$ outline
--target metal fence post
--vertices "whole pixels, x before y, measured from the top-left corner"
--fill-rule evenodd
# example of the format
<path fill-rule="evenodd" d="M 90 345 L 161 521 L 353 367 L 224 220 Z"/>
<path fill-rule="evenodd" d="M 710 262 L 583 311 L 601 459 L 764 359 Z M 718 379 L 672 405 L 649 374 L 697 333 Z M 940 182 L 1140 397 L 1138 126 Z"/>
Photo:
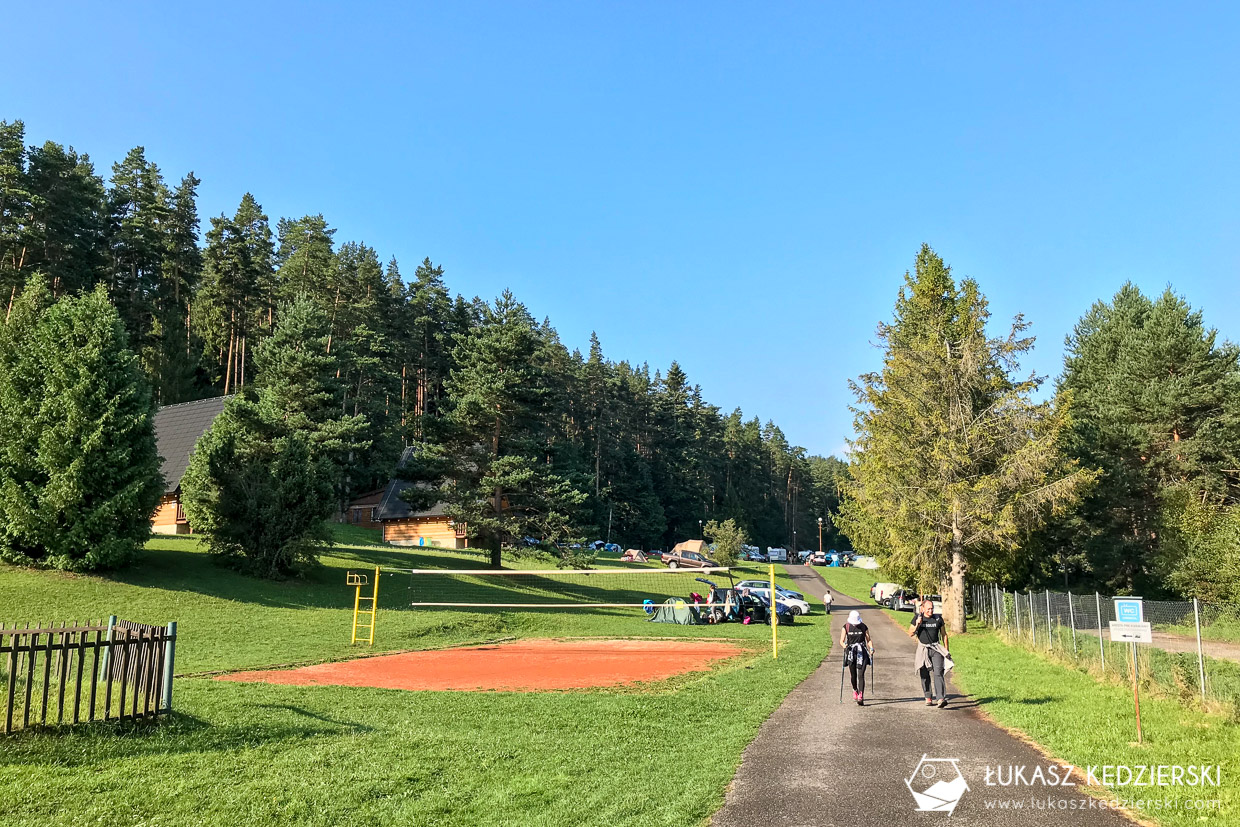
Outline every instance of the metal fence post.
<path fill-rule="evenodd" d="M 1100 597 L 1099 592 L 1095 591 L 1097 620 L 1101 667 L 1102 672 L 1105 673 L 1105 650 L 1103 638 L 1102 618 L 1100 606 Z"/>
<path fill-rule="evenodd" d="M 1048 650 L 1053 650 L 1054 639 L 1052 635 L 1053 629 L 1051 617 L 1050 594 L 1049 590 L 1046 590 L 1046 606 L 1047 628 L 1047 638 Z"/>
<path fill-rule="evenodd" d="M 172 694 L 177 628 L 177 622 L 173 621 L 168 623 L 166 627 L 168 638 L 165 644 L 165 649 L 163 683 L 162 711 L 169 712 L 172 708 Z"/>
<path fill-rule="evenodd" d="M 1014 602 L 1015 624 L 1017 638 L 1019 639 L 1021 635 L 1021 630 L 1018 593 L 1014 589 Z"/>
<path fill-rule="evenodd" d="M 1031 636 L 1031 648 L 1036 648 L 1036 613 L 1034 607 L 1034 594 L 1031 589 L 1028 595 L 1028 614 Z"/>
<path fill-rule="evenodd" d="M 1074 613 L 1073 597 L 1070 591 L 1067 593 L 1068 599 L 1071 630 L 1074 656 L 1078 655 L 1078 651 Z"/>
<path fill-rule="evenodd" d="M 1206 689 L 1203 653 L 1201 637 L 1201 628 L 1199 612 L 1199 600 L 1194 596 L 1193 601 L 1196 635 L 1196 639 L 1197 653 L 1199 665 L 1199 679 L 1201 696 L 1203 704 L 1206 702 Z"/>

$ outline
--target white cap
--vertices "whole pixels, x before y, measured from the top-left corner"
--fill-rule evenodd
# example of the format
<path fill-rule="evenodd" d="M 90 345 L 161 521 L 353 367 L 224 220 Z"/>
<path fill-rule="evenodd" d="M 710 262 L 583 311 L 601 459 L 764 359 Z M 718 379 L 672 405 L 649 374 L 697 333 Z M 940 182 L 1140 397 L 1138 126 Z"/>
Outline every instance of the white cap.
<path fill-rule="evenodd" d="M 857 625 L 861 623 L 861 618 L 858 610 L 854 610 L 849 612 L 848 619 L 848 623 L 853 625 Z"/>

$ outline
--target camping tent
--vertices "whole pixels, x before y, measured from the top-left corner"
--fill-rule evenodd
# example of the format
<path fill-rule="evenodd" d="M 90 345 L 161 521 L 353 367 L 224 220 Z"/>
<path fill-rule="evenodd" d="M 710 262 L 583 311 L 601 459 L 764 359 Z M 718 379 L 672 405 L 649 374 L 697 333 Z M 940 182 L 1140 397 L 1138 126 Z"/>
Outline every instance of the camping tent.
<path fill-rule="evenodd" d="M 701 622 L 696 609 L 688 604 L 681 598 L 670 598 L 663 604 L 658 606 L 648 619 L 652 622 L 670 623 L 682 625 L 696 625 Z"/>
<path fill-rule="evenodd" d="M 707 557 L 709 554 L 709 548 L 704 540 L 688 540 L 678 543 L 672 550 L 673 554 L 681 552 L 695 552 Z"/>

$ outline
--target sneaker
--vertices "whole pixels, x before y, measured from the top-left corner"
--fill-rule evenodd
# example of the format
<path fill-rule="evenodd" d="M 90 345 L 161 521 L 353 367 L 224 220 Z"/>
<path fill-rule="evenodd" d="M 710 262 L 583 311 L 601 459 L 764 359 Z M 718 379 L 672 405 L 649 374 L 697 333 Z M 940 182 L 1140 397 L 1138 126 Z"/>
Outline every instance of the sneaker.
<path fill-rule="evenodd" d="M 858 700 L 859 694 L 855 689 L 852 693 L 852 698 L 853 696 L 854 701 Z"/>
<path fill-rule="evenodd" d="M 857 692 L 857 704 L 860 706 L 864 706 L 864 692 Z"/>
<path fill-rule="evenodd" d="M 927 697 L 925 700 L 925 705 L 928 706 L 933 706 L 934 702 L 933 698 Z"/>
<path fill-rule="evenodd" d="M 938 707 L 941 708 L 946 708 L 948 701 L 945 695 L 944 697 L 939 700 Z"/>

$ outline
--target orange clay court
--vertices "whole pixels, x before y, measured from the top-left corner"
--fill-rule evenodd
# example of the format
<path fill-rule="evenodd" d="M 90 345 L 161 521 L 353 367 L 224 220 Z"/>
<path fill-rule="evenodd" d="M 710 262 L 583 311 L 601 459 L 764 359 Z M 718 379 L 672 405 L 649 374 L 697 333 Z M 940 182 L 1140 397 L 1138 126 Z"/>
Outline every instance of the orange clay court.
<path fill-rule="evenodd" d="M 734 643 L 654 640 L 532 640 L 509 643 L 377 656 L 283 670 L 251 671 L 220 676 L 219 680 L 310 686 L 328 685 L 410 690 L 491 690 L 532 691 L 591 688 L 661 680 L 687 672 L 708 670 L 712 663 L 745 654 L 746 650 Z"/>

